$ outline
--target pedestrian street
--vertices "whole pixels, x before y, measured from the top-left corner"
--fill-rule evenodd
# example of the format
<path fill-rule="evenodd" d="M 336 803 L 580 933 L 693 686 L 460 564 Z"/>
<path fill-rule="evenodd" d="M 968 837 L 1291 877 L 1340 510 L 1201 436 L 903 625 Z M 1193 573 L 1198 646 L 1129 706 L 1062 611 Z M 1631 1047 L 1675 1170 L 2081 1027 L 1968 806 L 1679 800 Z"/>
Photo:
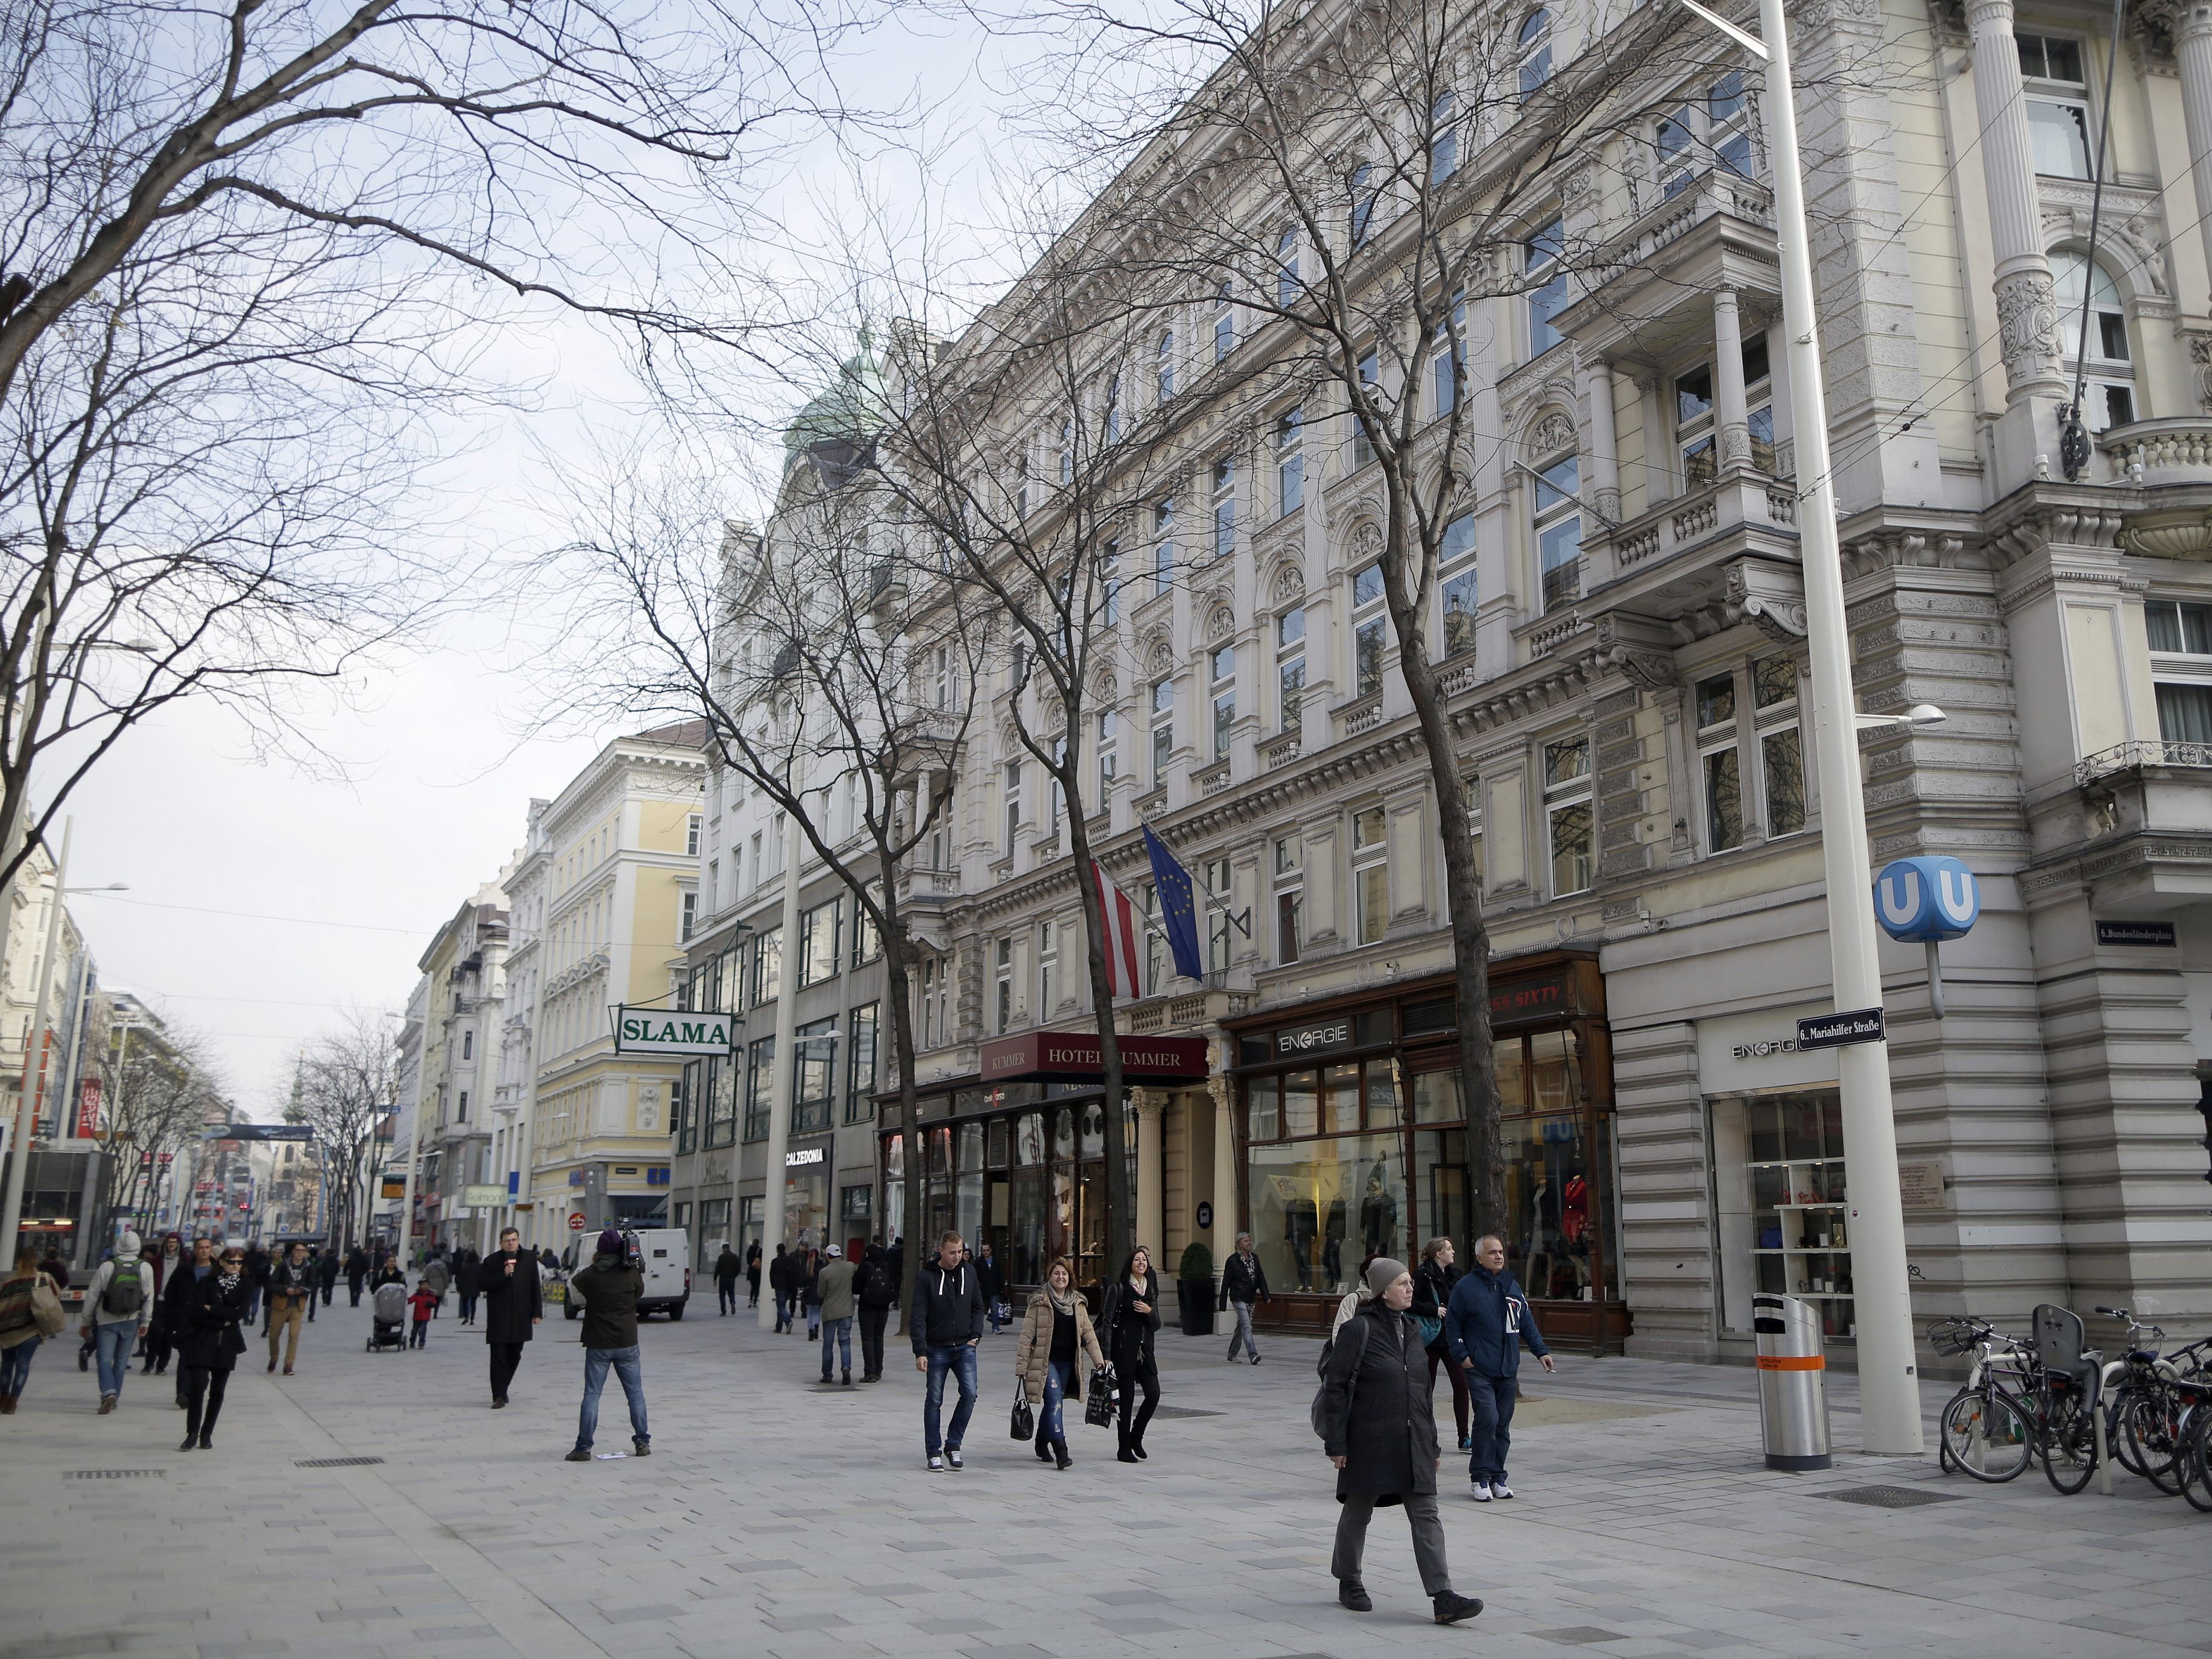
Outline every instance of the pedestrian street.
<path fill-rule="evenodd" d="M 1832 1472 L 1788 1476 L 1762 1468 L 1752 1372 L 1564 1355 L 1557 1377 L 1525 1369 L 1512 1452 L 1514 1502 L 1475 1506 L 1449 1449 L 1441 1487 L 1454 1584 L 1488 1602 L 1480 1619 L 1450 1629 L 1432 1624 L 1400 1513 L 1379 1510 L 1367 1547 L 1371 1613 L 1340 1609 L 1327 1564 L 1336 1513 L 1330 1470 L 1307 1424 L 1316 1343 L 1263 1337 L 1263 1364 L 1223 1364 L 1224 1338 L 1160 1337 L 1164 1403 L 1145 1465 L 1117 1464 L 1112 1432 L 1069 1422 L 1075 1467 L 1058 1473 L 1007 1437 L 1015 1336 L 987 1337 L 965 1470 L 932 1475 L 922 1465 L 920 1379 L 896 1339 L 881 1384 L 821 1389 L 817 1352 L 695 1297 L 683 1322 L 650 1320 L 641 1332 L 653 1454 L 569 1464 L 582 1363 L 574 1326 L 550 1317 L 522 1362 L 507 1411 L 489 1410 L 484 1342 L 446 1309 L 424 1352 L 363 1352 L 370 1313 L 339 1297 L 306 1333 L 295 1376 L 269 1376 L 250 1350 L 210 1451 L 179 1452 L 170 1378 L 131 1375 L 118 1413 L 103 1418 L 66 1337 L 40 1352 L 18 1414 L 0 1421 L 2 1659 L 95 1654 L 614 1659 L 731 1655 L 784 1659 L 1102 1659 L 1185 1653 L 1218 1659 L 1451 1654 L 2145 1656 L 2212 1650 L 2211 1521 L 2120 1474 L 2113 1496 L 2059 1497 L 2035 1474 L 1999 1488 L 1938 1476 L 1934 1461 L 1840 1457 Z M 1952 1500 L 1884 1509 L 1826 1496 L 1872 1486 Z M 627 1447 L 619 1390 L 610 1382 L 598 1450 Z M 1836 1444 L 1856 1443 L 1849 1378 L 1834 1378 Z"/>

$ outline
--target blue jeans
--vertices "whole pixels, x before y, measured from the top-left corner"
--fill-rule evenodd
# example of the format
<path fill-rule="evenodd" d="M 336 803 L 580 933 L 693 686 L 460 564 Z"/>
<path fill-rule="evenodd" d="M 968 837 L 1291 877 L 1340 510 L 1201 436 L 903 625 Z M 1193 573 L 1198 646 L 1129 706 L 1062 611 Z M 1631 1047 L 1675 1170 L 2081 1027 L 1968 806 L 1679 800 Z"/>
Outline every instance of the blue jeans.
<path fill-rule="evenodd" d="M 640 1346 L 635 1346 L 610 1349 L 587 1348 L 585 1352 L 585 1389 L 580 1408 L 577 1449 L 588 1451 L 593 1444 L 599 1414 L 599 1400 L 610 1366 L 614 1370 L 626 1397 L 634 1442 L 649 1442 L 646 1401 L 642 1386 Z"/>
<path fill-rule="evenodd" d="M 128 1320 L 119 1322 L 99 1324 L 94 1330 L 100 1393 L 103 1395 L 119 1395 L 125 1376 L 128 1374 L 130 1359 L 138 1328 L 135 1321 Z"/>
<path fill-rule="evenodd" d="M 960 1449 L 977 1398 L 977 1355 L 974 1345 L 962 1344 L 949 1347 L 933 1347 L 928 1350 L 924 1422 L 926 1453 L 933 1457 L 946 1449 Z M 947 1437 L 940 1433 L 941 1408 L 947 1372 L 957 1373 L 958 1397 Z"/>
<path fill-rule="evenodd" d="M 1250 1356 L 1256 1358 L 1258 1351 L 1254 1335 L 1252 1321 L 1255 1304 L 1237 1301 L 1231 1304 L 1235 1311 L 1236 1328 L 1232 1334 L 1226 1358 L 1233 1361 L 1237 1356 L 1239 1346 L 1245 1348 Z"/>
<path fill-rule="evenodd" d="M 821 1333 L 822 1353 L 822 1381 L 830 1381 L 831 1375 L 831 1359 L 833 1343 L 841 1356 L 841 1369 L 848 1374 L 851 1368 L 851 1337 L 853 1321 L 851 1316 L 844 1318 L 823 1321 Z"/>
<path fill-rule="evenodd" d="M 1471 1397 L 1470 1435 L 1472 1449 L 1469 1465 L 1470 1479 L 1492 1483 L 1504 1480 L 1510 1438 L 1510 1429 L 1516 1406 L 1516 1377 L 1489 1377 L 1476 1372 L 1465 1372 Z"/>
<path fill-rule="evenodd" d="M 21 1393 L 33 1357 L 44 1338 L 33 1336 L 0 1352 L 0 1393 L 12 1395 Z"/>
<path fill-rule="evenodd" d="M 777 1333 L 781 1333 L 793 1326 L 793 1297 L 788 1291 L 777 1291 L 775 1295 L 776 1318 L 775 1328 Z"/>
<path fill-rule="evenodd" d="M 1048 1363 L 1046 1372 L 1045 1390 L 1040 1421 L 1046 1442 L 1060 1441 L 1066 1439 L 1062 1405 L 1065 1396 L 1075 1388 L 1073 1362 Z"/>
<path fill-rule="evenodd" d="M 720 1311 L 723 1315 L 734 1314 L 737 1305 L 736 1280 L 717 1280 Z"/>

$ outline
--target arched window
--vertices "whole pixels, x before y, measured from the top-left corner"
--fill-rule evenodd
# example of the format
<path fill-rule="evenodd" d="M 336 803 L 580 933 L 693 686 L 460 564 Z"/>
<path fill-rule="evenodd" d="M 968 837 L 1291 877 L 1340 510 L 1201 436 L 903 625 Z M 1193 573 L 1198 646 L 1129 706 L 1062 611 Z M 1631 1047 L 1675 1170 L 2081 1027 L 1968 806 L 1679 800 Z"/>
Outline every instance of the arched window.
<path fill-rule="evenodd" d="M 1540 8 L 1531 12 L 1522 26 L 1516 42 L 1519 92 L 1524 100 L 1553 77 L 1552 16 L 1548 9 Z"/>
<path fill-rule="evenodd" d="M 1537 556 L 1544 608 L 1547 611 L 1574 602 L 1580 596 L 1580 552 L 1581 513 L 1578 454 L 1571 448 L 1541 459 L 1532 468 L 1531 529 Z"/>
<path fill-rule="evenodd" d="M 2138 419 L 2128 317 L 2118 290 L 2109 272 L 2075 252 L 2062 252 L 2053 258 L 2060 347 L 2069 385 L 2078 368 L 2087 369 L 2082 422 L 2093 434 Z M 2086 348 L 2083 333 L 2083 304 L 2086 288 L 2088 303 Z"/>

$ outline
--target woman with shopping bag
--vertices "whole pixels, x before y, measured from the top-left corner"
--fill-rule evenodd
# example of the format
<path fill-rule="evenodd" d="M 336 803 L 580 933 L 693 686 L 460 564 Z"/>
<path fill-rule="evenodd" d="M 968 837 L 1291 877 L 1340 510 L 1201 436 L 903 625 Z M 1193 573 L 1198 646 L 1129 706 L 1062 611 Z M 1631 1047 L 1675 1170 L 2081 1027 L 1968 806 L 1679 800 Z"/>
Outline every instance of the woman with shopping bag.
<path fill-rule="evenodd" d="M 1143 1437 L 1158 1403 L 1160 1389 L 1153 1341 L 1161 1323 L 1158 1280 L 1146 1249 L 1140 1245 L 1131 1253 L 1120 1276 L 1106 1288 L 1102 1317 L 1108 1334 L 1105 1347 L 1120 1390 L 1118 1461 L 1134 1463 L 1147 1457 Z M 1140 1390 L 1144 1402 L 1131 1413 L 1136 1395 Z"/>
<path fill-rule="evenodd" d="M 67 1319 L 54 1279 L 41 1269 L 37 1249 L 27 1249 L 19 1253 L 15 1273 L 0 1284 L 0 1415 L 15 1413 L 36 1349 L 45 1338 L 60 1334 Z"/>
<path fill-rule="evenodd" d="M 1036 1456 L 1064 1470 L 1073 1465 L 1065 1435 L 1063 1402 L 1070 1395 L 1083 1398 L 1085 1362 L 1093 1371 L 1103 1372 L 1106 1360 L 1083 1297 L 1073 1289 L 1070 1263 L 1065 1256 L 1054 1258 L 1047 1269 L 1044 1286 L 1032 1295 L 1024 1316 L 1017 1346 L 1018 1412 L 1029 1401 L 1042 1402 L 1035 1411 Z"/>

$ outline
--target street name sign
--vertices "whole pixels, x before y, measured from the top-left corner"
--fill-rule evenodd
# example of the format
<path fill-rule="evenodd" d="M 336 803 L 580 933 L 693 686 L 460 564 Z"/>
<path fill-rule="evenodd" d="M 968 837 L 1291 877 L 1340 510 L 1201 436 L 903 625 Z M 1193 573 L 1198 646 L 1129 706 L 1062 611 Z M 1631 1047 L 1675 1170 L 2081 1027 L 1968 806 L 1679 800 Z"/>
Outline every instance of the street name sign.
<path fill-rule="evenodd" d="M 1885 1040 L 1883 1009 L 1878 1007 L 1802 1018 L 1798 1022 L 1797 1046 L 1801 1050 L 1840 1047 Z"/>

